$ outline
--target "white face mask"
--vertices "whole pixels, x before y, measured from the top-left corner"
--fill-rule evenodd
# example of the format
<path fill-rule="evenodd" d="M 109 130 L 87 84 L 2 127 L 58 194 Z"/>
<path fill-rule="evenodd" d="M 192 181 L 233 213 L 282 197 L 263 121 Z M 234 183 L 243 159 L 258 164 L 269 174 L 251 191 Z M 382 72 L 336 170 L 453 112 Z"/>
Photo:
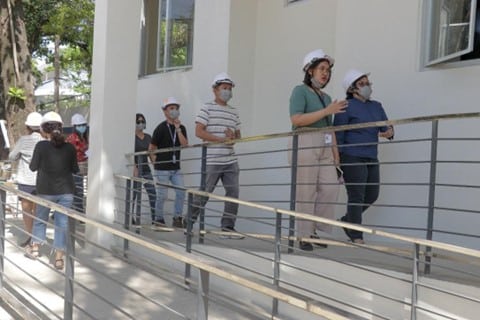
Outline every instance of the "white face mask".
<path fill-rule="evenodd" d="M 372 93 L 372 89 L 371 86 L 367 85 L 358 89 L 358 94 L 362 96 L 364 98 L 368 100 L 370 99 Z"/>
<path fill-rule="evenodd" d="M 231 90 L 223 89 L 221 89 L 219 93 L 220 99 L 226 103 L 232 98 L 232 94 L 233 95 Z"/>
<path fill-rule="evenodd" d="M 173 110 L 169 110 L 169 114 L 170 118 L 172 118 L 174 120 L 178 118 L 180 114 L 179 110 L 177 109 L 171 109 Z"/>

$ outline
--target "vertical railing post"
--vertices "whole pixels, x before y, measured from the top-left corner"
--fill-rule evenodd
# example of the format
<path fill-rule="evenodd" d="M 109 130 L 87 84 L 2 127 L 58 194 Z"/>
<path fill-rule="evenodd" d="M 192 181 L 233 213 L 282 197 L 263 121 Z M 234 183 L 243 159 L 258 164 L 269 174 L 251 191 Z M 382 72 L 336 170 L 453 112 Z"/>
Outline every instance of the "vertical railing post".
<path fill-rule="evenodd" d="M 76 219 L 67 216 L 68 222 L 66 233 L 67 234 L 66 241 L 66 251 L 64 256 L 65 262 L 65 281 L 64 304 L 64 315 L 63 319 L 70 320 L 73 318 L 73 310 L 74 302 L 73 298 L 74 294 L 74 270 L 75 242 L 75 227 Z"/>
<path fill-rule="evenodd" d="M 197 315 L 197 319 L 202 320 L 208 320 L 208 312 L 209 280 L 209 276 L 210 276 L 209 272 L 201 269 L 199 269 L 199 281 L 198 296 Z"/>
<path fill-rule="evenodd" d="M 206 165 L 207 151 L 207 147 L 202 145 L 201 171 L 200 191 L 205 191 L 206 185 Z M 202 205 L 199 212 L 199 217 L 195 217 L 199 219 L 199 243 L 203 244 L 204 242 L 205 219 L 205 209 Z"/>
<path fill-rule="evenodd" d="M 192 243 L 193 231 L 192 233 L 193 227 L 192 215 L 193 207 L 193 194 L 189 192 L 188 193 L 188 200 L 187 215 L 186 236 L 186 251 L 187 253 L 191 253 Z M 189 284 L 191 275 L 191 265 L 187 263 L 186 265 L 185 263 L 185 278 L 184 280 L 186 284 Z"/>
<path fill-rule="evenodd" d="M 278 290 L 280 286 L 280 272 L 281 250 L 281 243 L 282 215 L 276 211 L 275 238 L 274 258 L 273 273 L 273 284 Z M 272 319 L 278 315 L 278 299 L 274 297 L 272 305 Z"/>
<path fill-rule="evenodd" d="M 429 188 L 428 203 L 428 208 L 427 229 L 426 240 L 432 240 L 433 234 L 434 207 L 435 205 L 436 178 L 437 160 L 438 136 L 438 120 L 432 120 L 432 136 L 431 143 L 430 166 Z M 426 247 L 425 258 L 425 274 L 429 274 L 431 269 L 431 255 L 432 247 Z"/>
<path fill-rule="evenodd" d="M 6 198 L 6 191 L 2 189 L 0 189 L 0 202 L 1 200 L 0 207 L 0 289 L 3 289 L 3 284 L 4 266 L 5 244 L 5 224 L 6 216 L 5 212 Z"/>
<path fill-rule="evenodd" d="M 292 138 L 292 148 L 291 152 L 292 156 L 291 161 L 291 180 L 290 201 L 290 210 L 295 211 L 296 207 L 296 196 L 297 176 L 298 154 L 298 136 L 296 133 Z M 289 216 L 288 244 L 288 253 L 293 253 L 294 242 L 293 238 L 295 234 L 295 216 Z"/>
<path fill-rule="evenodd" d="M 416 320 L 416 307 L 418 298 L 417 293 L 418 272 L 419 268 L 419 246 L 416 242 L 414 245 L 413 256 L 413 263 L 412 280 L 412 284 L 411 305 L 411 320 Z"/>
<path fill-rule="evenodd" d="M 128 229 L 129 225 L 130 213 L 131 193 L 131 187 L 132 183 L 131 179 L 127 179 L 126 182 L 125 206 L 124 229 Z M 123 241 L 123 254 L 125 258 L 127 256 L 127 252 L 129 249 L 129 242 L 126 238 Z"/>

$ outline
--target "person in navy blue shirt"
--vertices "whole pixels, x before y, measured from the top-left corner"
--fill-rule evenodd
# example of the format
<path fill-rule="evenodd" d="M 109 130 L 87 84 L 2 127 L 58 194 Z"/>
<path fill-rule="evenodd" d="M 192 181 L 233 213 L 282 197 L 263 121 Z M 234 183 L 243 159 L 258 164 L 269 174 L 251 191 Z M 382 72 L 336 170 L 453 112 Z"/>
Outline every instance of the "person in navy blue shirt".
<path fill-rule="evenodd" d="M 375 126 L 371 127 L 336 132 L 337 143 L 340 156 L 340 161 L 348 197 L 347 213 L 339 220 L 357 224 L 362 224 L 362 214 L 378 199 L 380 177 L 378 159 L 378 142 L 380 137 L 392 139 L 394 134 L 392 126 Z M 371 84 L 368 78 L 369 74 L 356 70 L 349 70 L 343 81 L 343 86 L 347 93 L 348 107 L 345 113 L 335 114 L 334 126 L 349 125 L 389 120 L 380 102 L 375 101 L 370 99 L 372 91 Z M 345 232 L 351 241 L 358 244 L 364 244 L 363 233 L 355 230 L 344 228 Z"/>

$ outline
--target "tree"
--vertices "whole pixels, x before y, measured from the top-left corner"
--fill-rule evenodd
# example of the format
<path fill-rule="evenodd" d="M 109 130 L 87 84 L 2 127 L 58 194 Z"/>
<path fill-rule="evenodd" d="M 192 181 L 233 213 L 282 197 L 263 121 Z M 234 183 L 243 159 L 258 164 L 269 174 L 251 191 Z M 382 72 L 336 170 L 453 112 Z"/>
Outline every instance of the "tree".
<path fill-rule="evenodd" d="M 0 0 L 0 75 L 1 79 L 0 86 L 0 117 L 7 120 L 7 126 L 10 142 L 14 143 L 21 134 L 24 127 L 24 121 L 27 114 L 35 110 L 34 101 L 34 79 L 32 75 L 32 70 L 31 57 L 28 45 L 27 34 L 24 18 L 23 4 L 21 0 Z"/>

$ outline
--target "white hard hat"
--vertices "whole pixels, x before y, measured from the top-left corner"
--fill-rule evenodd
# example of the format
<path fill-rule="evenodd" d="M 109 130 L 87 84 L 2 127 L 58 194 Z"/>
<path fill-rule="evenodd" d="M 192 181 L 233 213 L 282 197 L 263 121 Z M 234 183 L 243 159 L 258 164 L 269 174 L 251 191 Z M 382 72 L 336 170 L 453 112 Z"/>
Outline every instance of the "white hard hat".
<path fill-rule="evenodd" d="M 370 73 L 366 73 L 355 69 L 350 69 L 346 74 L 343 80 L 342 85 L 345 90 L 348 90 L 353 83 L 357 80 L 365 76 L 369 77 Z"/>
<path fill-rule="evenodd" d="M 180 105 L 180 103 L 178 101 L 175 97 L 168 97 L 168 98 L 164 100 L 162 105 L 162 109 L 165 109 L 167 106 L 172 105 L 177 105 L 179 109 Z"/>
<path fill-rule="evenodd" d="M 31 127 L 40 127 L 40 126 L 42 122 L 42 116 L 40 113 L 36 112 L 32 112 L 28 114 L 28 115 L 25 122 L 25 125 Z"/>
<path fill-rule="evenodd" d="M 326 55 L 322 49 L 318 49 L 308 53 L 304 58 L 303 63 L 303 71 L 307 71 L 311 64 L 318 60 L 323 59 L 327 60 L 329 62 L 330 66 L 333 66 L 335 61 L 331 56 Z"/>
<path fill-rule="evenodd" d="M 62 118 L 61 117 L 58 113 L 51 111 L 43 115 L 41 123 L 42 124 L 50 122 L 57 122 L 63 124 Z"/>
<path fill-rule="evenodd" d="M 87 124 L 87 122 L 83 115 L 76 113 L 71 118 L 71 125 L 73 126 L 78 125 Z"/>
<path fill-rule="evenodd" d="M 221 73 L 216 75 L 213 80 L 212 85 L 213 88 L 217 87 L 218 85 L 222 83 L 226 83 L 232 85 L 232 87 L 235 87 L 235 83 L 234 82 L 228 74 L 224 72 Z"/>

